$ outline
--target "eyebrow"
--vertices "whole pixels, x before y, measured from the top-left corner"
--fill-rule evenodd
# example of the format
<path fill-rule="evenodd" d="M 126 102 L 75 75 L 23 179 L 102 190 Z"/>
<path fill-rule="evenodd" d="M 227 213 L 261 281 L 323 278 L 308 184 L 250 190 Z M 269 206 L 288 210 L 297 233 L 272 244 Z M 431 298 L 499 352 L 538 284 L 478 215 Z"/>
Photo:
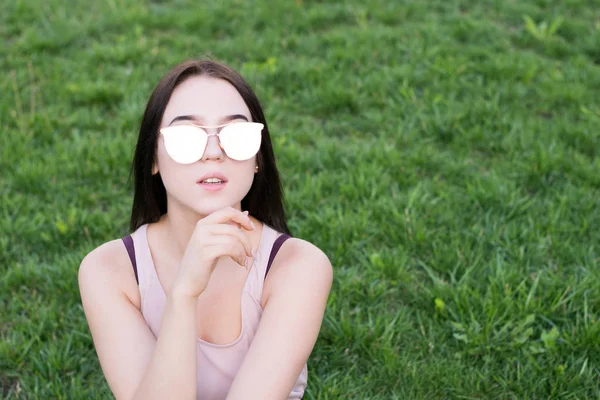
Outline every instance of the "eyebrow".
<path fill-rule="evenodd" d="M 202 119 L 200 116 L 196 115 L 181 115 L 183 116 L 178 116 L 173 119 L 169 124 L 170 125 L 177 121 L 193 121 L 197 122 Z M 227 122 L 239 119 L 242 119 L 248 122 L 249 122 L 249 120 L 245 115 L 239 114 L 233 114 L 222 118 L 222 122 Z"/>

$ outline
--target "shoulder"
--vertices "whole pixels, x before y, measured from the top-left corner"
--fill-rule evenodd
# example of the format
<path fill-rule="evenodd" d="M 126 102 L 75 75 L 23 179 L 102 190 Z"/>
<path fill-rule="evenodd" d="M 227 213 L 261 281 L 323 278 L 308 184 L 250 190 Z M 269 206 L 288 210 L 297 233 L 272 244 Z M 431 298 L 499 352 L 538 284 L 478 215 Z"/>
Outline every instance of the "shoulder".
<path fill-rule="evenodd" d="M 328 257 L 320 248 L 305 240 L 297 238 L 291 237 L 283 243 L 274 261 L 269 274 L 277 272 L 281 274 L 296 274 L 303 275 L 316 273 L 320 277 L 326 279 L 332 279 L 333 275 L 333 269 L 330 261 Z"/>
<path fill-rule="evenodd" d="M 123 293 L 134 303 L 139 303 L 139 293 L 135 276 L 127 251 L 121 239 L 115 239 L 99 246 L 86 255 L 80 264 L 78 272 L 78 280 L 81 296 L 98 294 L 110 292 Z"/>
<path fill-rule="evenodd" d="M 327 255 L 317 246 L 305 240 L 297 238 L 291 237 L 285 241 L 281 248 L 282 255 L 280 259 L 284 259 L 288 262 L 300 261 L 301 260 L 309 261 L 316 264 L 317 268 L 321 268 L 327 270 L 331 270 L 331 264 Z"/>
<path fill-rule="evenodd" d="M 295 287 L 294 293 L 303 287 L 310 289 L 313 294 L 317 291 L 322 292 L 326 297 L 329 293 L 333 279 L 333 267 L 328 257 L 320 248 L 305 240 L 293 237 L 288 239 L 283 243 L 274 260 L 264 285 L 263 304 L 267 304 L 270 297 L 279 292 L 289 292 L 290 287 Z"/>

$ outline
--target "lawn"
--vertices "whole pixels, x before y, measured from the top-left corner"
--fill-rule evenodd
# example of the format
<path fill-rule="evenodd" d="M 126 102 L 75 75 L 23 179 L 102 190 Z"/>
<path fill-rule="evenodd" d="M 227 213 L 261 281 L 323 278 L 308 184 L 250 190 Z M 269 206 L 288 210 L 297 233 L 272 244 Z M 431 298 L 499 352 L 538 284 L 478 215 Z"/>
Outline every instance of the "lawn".
<path fill-rule="evenodd" d="M 456 0 L 240 1 L 13 0 L 0 3 L 0 305 L 0 397 L 10 399 L 111 399 L 100 368 L 80 302 L 76 273 L 81 259 L 96 246 L 126 234 L 133 192 L 128 173 L 144 104 L 162 73 L 186 58 L 210 56 L 239 69 L 255 89 L 265 108 L 286 195 L 292 234 L 313 242 L 328 254 L 336 273 L 320 335 L 309 362 L 308 399 L 600 399 L 600 4 L 595 0 Z"/>

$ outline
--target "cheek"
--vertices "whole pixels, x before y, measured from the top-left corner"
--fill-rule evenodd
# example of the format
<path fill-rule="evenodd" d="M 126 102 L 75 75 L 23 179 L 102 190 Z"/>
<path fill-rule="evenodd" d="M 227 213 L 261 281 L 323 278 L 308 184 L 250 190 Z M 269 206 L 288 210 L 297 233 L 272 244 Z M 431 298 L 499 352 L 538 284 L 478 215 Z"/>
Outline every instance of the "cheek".
<path fill-rule="evenodd" d="M 177 187 L 189 180 L 188 175 L 188 169 L 180 167 L 184 166 L 177 163 L 171 159 L 164 148 L 159 147 L 157 150 L 156 159 L 156 165 L 166 189 L 170 192 L 177 189 Z"/>
<path fill-rule="evenodd" d="M 169 157 L 164 148 L 164 146 L 159 146 L 157 149 L 155 157 L 155 162 L 157 166 L 161 172 L 162 174 L 162 170 L 167 167 L 165 160 L 167 162 Z"/>
<path fill-rule="evenodd" d="M 172 173 L 170 172 L 182 165 L 173 160 L 168 154 L 162 142 L 158 147 L 156 153 L 156 164 L 162 176 Z"/>
<path fill-rule="evenodd" d="M 239 189 L 243 196 L 249 191 L 252 185 L 255 178 L 254 169 L 255 161 L 250 161 L 252 162 L 247 162 L 247 165 L 241 166 L 235 176 L 236 180 L 236 185 Z"/>

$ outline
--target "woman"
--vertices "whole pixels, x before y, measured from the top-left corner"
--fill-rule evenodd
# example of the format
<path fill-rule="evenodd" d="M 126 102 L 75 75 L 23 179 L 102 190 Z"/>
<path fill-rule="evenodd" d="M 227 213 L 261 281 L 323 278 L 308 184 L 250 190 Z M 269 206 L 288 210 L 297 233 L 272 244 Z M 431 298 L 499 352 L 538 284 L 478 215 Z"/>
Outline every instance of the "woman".
<path fill-rule="evenodd" d="M 177 66 L 163 77 L 149 99 L 142 122 L 133 163 L 135 189 L 129 237 L 104 243 L 85 257 L 79 269 L 79 283 L 83 306 L 103 372 L 116 399 L 300 399 L 308 382 L 306 363 L 317 339 L 332 281 L 332 267 L 326 255 L 311 243 L 290 237 L 283 208 L 282 192 L 268 129 L 260 103 L 251 88 L 239 74 L 228 67 L 213 61 L 188 61 Z"/>

